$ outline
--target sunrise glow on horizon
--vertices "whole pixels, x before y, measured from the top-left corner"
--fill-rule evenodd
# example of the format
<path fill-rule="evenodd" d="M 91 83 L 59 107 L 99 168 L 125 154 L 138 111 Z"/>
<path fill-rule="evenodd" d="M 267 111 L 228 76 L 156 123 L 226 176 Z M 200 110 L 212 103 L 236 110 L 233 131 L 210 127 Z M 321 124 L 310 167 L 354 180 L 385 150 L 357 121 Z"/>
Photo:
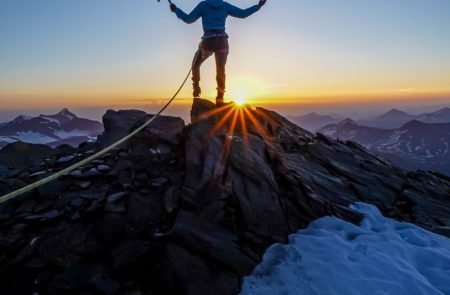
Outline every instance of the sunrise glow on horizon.
<path fill-rule="evenodd" d="M 227 99 L 256 104 L 282 104 L 291 105 L 341 103 L 356 103 L 429 100 L 450 103 L 450 40 L 447 35 L 450 24 L 450 2 L 445 0 L 431 0 L 367 1 L 351 0 L 343 2 L 334 0 L 302 1 L 297 0 L 269 1 L 267 6 L 250 18 L 244 20 L 228 18 L 230 53 L 227 69 Z M 151 104 L 159 105 L 172 95 L 187 72 L 201 35 L 201 24 L 186 25 L 169 12 L 167 3 L 154 1 L 84 0 L 68 2 L 56 0 L 22 1 L 4 0 L 0 5 L 0 69 L 0 103 L 3 109 L 49 108 L 58 106 L 79 107 L 132 107 Z M 212 58 L 203 65 L 201 82 L 205 98 L 213 99 L 215 95 L 215 68 Z M 191 104 L 190 80 L 175 103 L 181 106 Z M 200 1 L 190 0 L 178 0 L 177 5 L 189 12 Z M 258 1 L 243 0 L 229 2 L 242 7 L 248 7 Z"/>

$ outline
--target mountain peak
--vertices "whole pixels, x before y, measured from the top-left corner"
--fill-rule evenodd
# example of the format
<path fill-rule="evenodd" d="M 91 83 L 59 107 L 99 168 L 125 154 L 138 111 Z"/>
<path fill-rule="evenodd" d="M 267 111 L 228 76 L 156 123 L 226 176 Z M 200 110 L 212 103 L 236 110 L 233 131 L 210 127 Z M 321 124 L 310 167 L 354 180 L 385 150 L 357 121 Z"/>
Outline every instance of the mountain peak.
<path fill-rule="evenodd" d="M 339 125 L 340 127 L 348 124 L 354 125 L 358 125 L 353 119 L 349 118 L 345 118 L 345 119 L 338 123 L 338 127 Z"/>
<path fill-rule="evenodd" d="M 309 113 L 308 113 L 304 115 L 305 117 L 308 116 L 322 116 L 315 112 L 311 112 Z"/>
<path fill-rule="evenodd" d="M 392 109 L 383 115 L 410 115 L 405 112 L 400 110 L 399 110 L 395 108 Z"/>
<path fill-rule="evenodd" d="M 412 120 L 403 125 L 400 129 L 414 129 L 420 127 L 431 127 L 431 125 L 418 120 L 414 120 L 416 119 Z"/>
<path fill-rule="evenodd" d="M 64 108 L 55 115 L 60 116 L 66 117 L 66 118 L 71 120 L 77 117 L 74 113 L 70 112 L 68 108 Z"/>
<path fill-rule="evenodd" d="M 0 276 L 0 286 L 14 294 L 25 294 L 34 287 L 55 294 L 65 293 L 68 285 L 75 293 L 98 293 L 98 286 L 112 295 L 130 287 L 142 294 L 219 294 L 234 295 L 241 286 L 242 278 L 251 272 L 271 244 L 288 242 L 288 236 L 323 216 L 332 216 L 358 224 L 363 216 L 348 206 L 355 202 L 366 202 L 381 206 L 387 215 L 400 220 L 418 220 L 423 227 L 449 226 L 448 181 L 426 172 L 406 173 L 353 143 L 337 141 L 305 131 L 273 111 L 228 105 L 218 108 L 211 101 L 196 99 L 191 112 L 193 122 L 186 127 L 181 118 L 161 116 L 131 140 L 92 163 L 90 169 L 80 169 L 59 179 L 58 187 L 45 186 L 31 193 L 28 198 L 20 198 L 1 212 L 9 218 L 2 225 L 7 229 L 0 233 L 6 255 L 0 255 L 0 272 L 9 276 Z M 104 142 L 114 140 L 135 129 L 137 123 L 152 117 L 143 111 L 108 111 L 103 118 L 105 123 Z M 34 171 L 55 171 L 61 168 L 58 158 L 53 158 L 40 166 L 24 168 Z M 36 276 L 22 276 L 36 260 L 45 262 L 36 266 L 36 275 L 45 272 L 47 278 L 36 287 Z M 92 146 L 87 149 L 78 149 L 74 161 L 83 159 L 101 147 Z M 31 244 L 37 249 L 24 256 L 21 246 Z M 11 230 L 18 230 L 13 242 L 9 242 Z M 21 184 L 29 174 L 17 173 Z M 54 263 L 67 268 L 62 274 L 59 267 L 48 267 Z M 24 221 L 33 222 L 33 227 L 23 227 Z M 155 284 L 148 284 L 149 275 L 153 275 Z M 107 167 L 112 173 L 102 173 Z M 83 242 L 80 250 L 79 236 Z"/>
<path fill-rule="evenodd" d="M 413 118 L 414 117 L 405 112 L 394 108 L 387 112 L 383 114 L 376 118 L 376 120 L 381 120 L 400 121 L 398 120 L 403 121 L 408 120 Z"/>
<path fill-rule="evenodd" d="M 14 122 L 18 122 L 30 120 L 32 119 L 32 117 L 24 115 L 20 115 L 16 117 L 13 121 Z"/>
<path fill-rule="evenodd" d="M 315 112 L 311 112 L 309 113 L 308 113 L 302 116 L 299 116 L 305 119 L 323 119 L 330 118 L 331 120 L 332 116 L 328 115 L 325 115 L 319 114 Z"/>
<path fill-rule="evenodd" d="M 303 128 L 306 128 L 307 130 L 314 131 L 318 130 L 323 127 L 332 124 L 337 124 L 340 120 L 340 118 L 338 117 L 333 116 L 329 115 L 322 115 L 315 112 L 312 112 L 296 117 L 293 118 L 293 121 L 297 124 Z"/>

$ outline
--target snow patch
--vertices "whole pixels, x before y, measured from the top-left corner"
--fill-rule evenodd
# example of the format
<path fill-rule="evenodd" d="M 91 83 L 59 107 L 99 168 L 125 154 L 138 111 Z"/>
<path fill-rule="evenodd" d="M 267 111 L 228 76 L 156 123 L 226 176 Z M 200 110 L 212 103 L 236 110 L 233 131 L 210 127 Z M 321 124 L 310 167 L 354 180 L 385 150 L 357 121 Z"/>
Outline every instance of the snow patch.
<path fill-rule="evenodd" d="M 398 144 L 398 143 L 400 139 L 401 135 L 407 132 L 407 130 L 398 130 L 400 131 L 396 131 L 389 137 L 388 141 L 383 143 L 382 146 L 389 146 L 393 145 Z"/>
<path fill-rule="evenodd" d="M 2 141 L 8 143 L 13 143 L 17 141 L 17 140 L 14 139 L 10 137 L 4 136 L 0 136 L 0 141 Z"/>
<path fill-rule="evenodd" d="M 13 120 L 16 121 L 27 121 L 33 119 L 31 118 L 33 117 L 24 115 L 20 115 L 15 119 Z"/>
<path fill-rule="evenodd" d="M 10 138 L 15 140 L 16 141 L 20 141 L 28 143 L 39 144 L 46 144 L 55 141 L 55 138 L 50 137 L 36 132 L 28 131 L 26 132 L 19 132 L 14 135 L 10 136 Z"/>
<path fill-rule="evenodd" d="M 61 125 L 60 121 L 54 118 L 53 118 L 46 116 L 43 115 L 39 116 L 43 119 L 44 119 L 52 123 L 56 123 L 58 126 L 62 126 Z"/>
<path fill-rule="evenodd" d="M 411 142 L 407 142 L 406 146 L 409 153 L 412 153 Z"/>
<path fill-rule="evenodd" d="M 450 239 L 431 233 L 412 224 L 399 222 L 383 217 L 377 209 L 370 205 L 360 203 L 352 207 L 363 213 L 365 217 L 360 227 L 333 217 L 325 217 L 315 221 L 308 228 L 290 236 L 289 245 L 276 244 L 268 249 L 261 264 L 256 267 L 252 275 L 245 278 L 241 295 L 342 295 L 379 294 L 402 295 L 427 295 L 450 294 Z"/>
<path fill-rule="evenodd" d="M 76 116 L 70 112 L 67 108 L 65 108 L 61 110 L 57 115 L 59 115 L 64 117 L 69 120 L 72 120 L 76 118 Z"/>
<path fill-rule="evenodd" d="M 67 131 L 60 130 L 54 132 L 55 136 L 59 137 L 61 139 L 66 139 L 74 137 L 84 136 L 89 137 L 90 133 L 91 132 L 85 131 L 80 130 L 78 129 L 73 129 L 75 130 Z"/>

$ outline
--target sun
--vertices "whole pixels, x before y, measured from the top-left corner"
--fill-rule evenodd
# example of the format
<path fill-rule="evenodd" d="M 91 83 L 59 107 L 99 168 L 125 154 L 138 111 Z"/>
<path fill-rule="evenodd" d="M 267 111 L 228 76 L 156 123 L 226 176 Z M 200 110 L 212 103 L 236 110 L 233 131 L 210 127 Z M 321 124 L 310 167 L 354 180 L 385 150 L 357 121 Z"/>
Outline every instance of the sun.
<path fill-rule="evenodd" d="M 243 97 L 237 97 L 235 100 L 236 105 L 241 106 L 245 104 L 246 102 L 245 98 Z"/>
<path fill-rule="evenodd" d="M 227 97 L 235 101 L 236 105 L 241 106 L 251 103 L 254 99 L 266 95 L 267 91 L 267 87 L 263 82 L 253 78 L 239 76 L 230 78 L 227 89 Z"/>

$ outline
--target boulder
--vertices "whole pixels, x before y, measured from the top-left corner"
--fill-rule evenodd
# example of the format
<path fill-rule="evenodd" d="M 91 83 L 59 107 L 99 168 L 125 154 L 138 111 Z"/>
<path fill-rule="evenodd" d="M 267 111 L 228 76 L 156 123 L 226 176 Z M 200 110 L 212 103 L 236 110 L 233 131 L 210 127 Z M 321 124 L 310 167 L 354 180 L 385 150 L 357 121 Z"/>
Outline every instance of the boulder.
<path fill-rule="evenodd" d="M 104 131 L 98 138 L 98 142 L 104 146 L 109 145 L 124 137 L 139 127 L 154 116 L 138 110 L 114 111 L 109 109 L 103 117 Z M 148 126 L 137 135 L 138 140 L 145 141 L 155 142 L 159 141 L 166 142 L 170 144 L 179 144 L 180 142 L 182 132 L 185 125 L 183 120 L 180 118 L 165 116 L 161 116 L 157 118 Z"/>

